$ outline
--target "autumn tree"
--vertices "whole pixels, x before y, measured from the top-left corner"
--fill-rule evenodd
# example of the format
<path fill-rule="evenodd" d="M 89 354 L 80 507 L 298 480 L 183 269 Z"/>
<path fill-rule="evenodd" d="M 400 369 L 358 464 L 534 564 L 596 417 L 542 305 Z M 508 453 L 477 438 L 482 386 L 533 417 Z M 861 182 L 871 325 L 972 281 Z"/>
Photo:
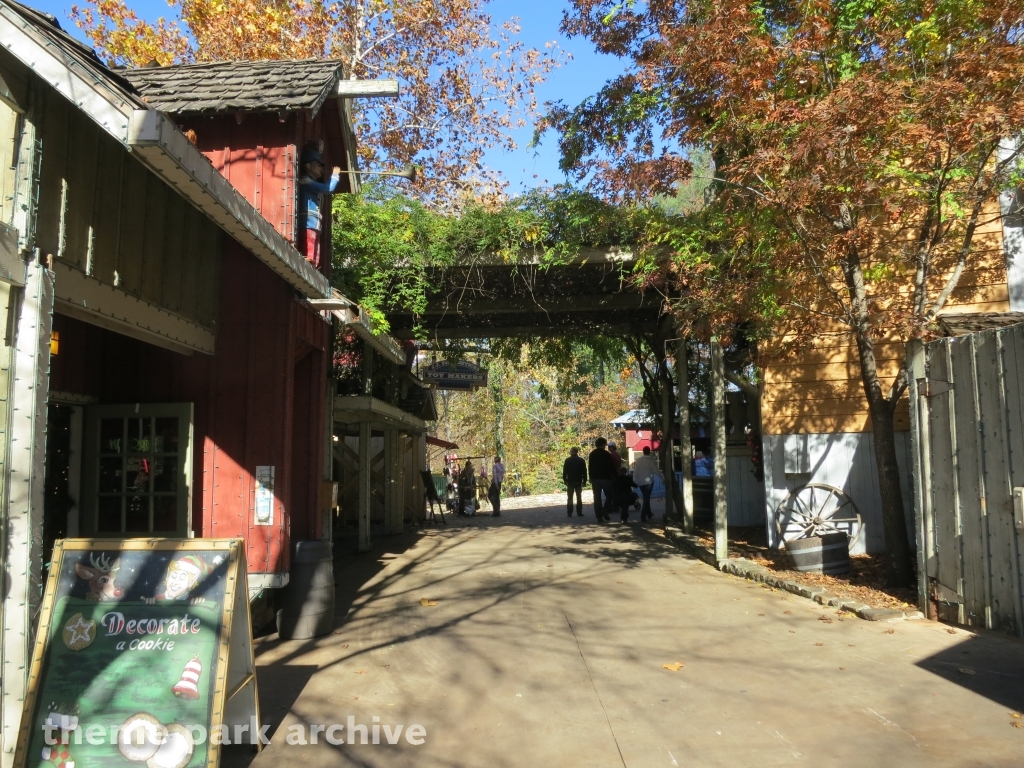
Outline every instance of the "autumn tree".
<path fill-rule="evenodd" d="M 638 404 L 635 368 L 629 364 L 622 345 L 597 338 L 579 338 L 571 341 L 543 339 L 492 339 L 485 354 L 466 353 L 488 368 L 488 386 L 472 392 L 442 392 L 437 432 L 459 444 L 461 456 L 503 456 L 510 472 L 518 472 L 528 493 L 546 493 L 565 489 L 560 482 L 562 464 L 572 446 L 588 446 L 597 436 L 618 437 L 608 422 Z M 604 362 L 607 370 L 601 376 L 600 363 Z"/>
<path fill-rule="evenodd" d="M 397 168 L 414 161 L 422 170 L 421 195 L 449 202 L 459 200 L 467 187 L 482 187 L 496 193 L 504 186 L 498 176 L 481 165 L 487 149 L 515 149 L 511 131 L 526 124 L 536 112 L 535 88 L 562 59 L 551 45 L 545 51 L 526 47 L 517 38 L 520 29 L 515 19 L 494 25 L 483 0 L 342 0 L 328 4 L 306 0 L 168 0 L 176 19 L 143 20 L 122 0 L 86 0 L 85 5 L 73 6 L 71 16 L 112 65 L 133 67 L 215 61 L 296 58 L 326 58 L 340 60 L 349 79 L 395 78 L 403 89 L 400 99 L 354 100 L 360 154 L 365 168 Z"/>
<path fill-rule="evenodd" d="M 608 197 L 627 198 L 665 193 L 687 172 L 684 151 L 705 148 L 713 159 L 711 202 L 683 227 L 667 228 L 650 245 L 664 260 L 664 277 L 681 290 L 680 320 L 705 319 L 712 333 L 728 334 L 740 321 L 754 321 L 762 355 L 808 346 L 829 333 L 855 344 L 873 432 L 890 580 L 896 585 L 912 582 L 912 565 L 896 453 L 893 414 L 907 386 L 907 363 L 890 372 L 879 365 L 878 344 L 928 338 L 937 315 L 971 285 L 983 285 L 985 245 L 977 233 L 998 218 L 997 194 L 1017 179 L 1018 137 L 1024 127 L 1024 102 L 1019 91 L 1024 73 L 1024 1 L 1008 0 L 686 0 L 679 3 L 602 0 L 574 0 L 562 23 L 565 32 L 590 38 L 601 52 L 624 58 L 624 73 L 581 105 L 554 108 L 546 125 L 558 127 L 564 166 Z"/>

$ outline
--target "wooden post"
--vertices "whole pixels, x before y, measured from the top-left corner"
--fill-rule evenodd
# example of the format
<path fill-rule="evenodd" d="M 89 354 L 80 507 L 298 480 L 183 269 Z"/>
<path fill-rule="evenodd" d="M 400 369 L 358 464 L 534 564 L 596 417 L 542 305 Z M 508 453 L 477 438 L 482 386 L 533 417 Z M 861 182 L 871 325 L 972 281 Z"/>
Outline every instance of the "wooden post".
<path fill-rule="evenodd" d="M 396 467 L 394 500 L 395 498 L 395 514 L 393 528 L 393 533 L 397 534 L 402 533 L 404 526 L 406 495 L 406 459 L 408 439 L 404 434 L 396 432 L 395 442 L 396 446 Z"/>
<path fill-rule="evenodd" d="M 384 482 L 383 492 L 384 496 L 384 522 L 385 534 L 389 535 L 395 533 L 394 517 L 395 509 L 396 474 L 397 432 L 391 428 L 384 431 L 384 464 L 383 468 Z"/>
<path fill-rule="evenodd" d="M 672 385 L 672 378 L 666 369 L 665 375 L 661 377 L 662 442 L 661 454 L 663 458 L 662 472 L 664 477 L 665 495 L 665 509 L 663 523 L 667 524 L 673 517 L 674 495 L 674 467 L 671 436 L 673 423 L 673 415 L 670 411 L 670 394 L 669 389 Z M 662 360 L 662 365 L 667 367 L 667 356 Z"/>
<path fill-rule="evenodd" d="M 919 340 L 911 340 L 907 346 L 909 377 L 909 400 L 913 498 L 917 553 L 918 599 L 919 608 L 926 618 L 938 618 L 931 615 L 928 591 L 928 579 L 929 551 L 935 544 L 930 528 L 929 502 L 930 498 L 930 451 L 928 405 L 926 392 L 921 389 L 926 386 L 926 356 L 924 344 Z"/>
<path fill-rule="evenodd" d="M 329 376 L 327 382 L 327 391 L 325 401 L 325 408 L 323 472 L 323 482 L 327 483 L 334 480 L 333 472 L 334 428 L 334 395 L 336 388 L 336 380 Z M 321 511 L 320 539 L 333 541 L 333 524 L 334 510 L 325 503 Z"/>
<path fill-rule="evenodd" d="M 676 364 L 677 372 L 677 399 L 679 411 L 680 448 L 682 472 L 682 490 L 683 507 L 681 515 L 685 533 L 693 533 L 693 517 L 694 513 L 693 502 L 691 449 L 687 347 L 687 340 L 681 337 L 677 342 Z"/>
<path fill-rule="evenodd" d="M 714 487 L 715 556 L 717 560 L 728 560 L 728 529 L 726 436 L 725 415 L 725 385 L 723 355 L 719 340 L 714 338 L 711 343 L 712 412 Z"/>
<path fill-rule="evenodd" d="M 359 534 L 358 551 L 363 552 L 371 549 L 371 533 L 370 529 L 371 513 L 371 459 L 370 454 L 371 426 L 369 422 L 364 421 L 359 423 L 358 492 L 358 530 Z"/>

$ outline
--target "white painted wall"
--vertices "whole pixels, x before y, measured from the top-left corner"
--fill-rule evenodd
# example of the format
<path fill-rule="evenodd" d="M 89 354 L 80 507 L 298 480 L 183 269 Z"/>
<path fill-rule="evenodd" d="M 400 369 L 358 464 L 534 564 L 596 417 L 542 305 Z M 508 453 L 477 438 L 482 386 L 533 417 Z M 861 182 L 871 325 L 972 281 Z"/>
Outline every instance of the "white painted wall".
<path fill-rule="evenodd" d="M 862 516 L 864 531 L 858 546 L 850 551 L 855 554 L 884 552 L 884 536 L 872 433 L 789 435 L 789 468 L 807 471 L 787 473 L 787 435 L 764 435 L 765 466 L 764 503 L 767 517 L 769 538 L 773 545 L 777 544 L 774 523 L 775 510 L 791 491 L 807 483 L 825 483 L 841 489 L 851 498 Z M 910 441 L 908 432 L 897 432 L 896 437 L 898 461 L 908 526 L 913 547 L 913 513 L 910 476 Z M 802 467 L 798 456 L 792 455 L 796 446 L 805 441 L 808 463 Z"/>

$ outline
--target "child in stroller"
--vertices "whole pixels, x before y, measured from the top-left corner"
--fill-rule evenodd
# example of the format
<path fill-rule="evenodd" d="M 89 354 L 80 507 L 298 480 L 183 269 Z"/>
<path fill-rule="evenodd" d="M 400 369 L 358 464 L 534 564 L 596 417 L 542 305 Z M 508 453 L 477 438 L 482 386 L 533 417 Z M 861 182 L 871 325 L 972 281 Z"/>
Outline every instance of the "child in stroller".
<path fill-rule="evenodd" d="M 619 470 L 619 475 L 613 480 L 612 491 L 612 497 L 615 507 L 619 509 L 622 522 L 627 522 L 629 515 L 629 508 L 639 502 L 639 495 L 632 489 L 638 487 L 629 474 L 627 468 L 623 466 Z"/>

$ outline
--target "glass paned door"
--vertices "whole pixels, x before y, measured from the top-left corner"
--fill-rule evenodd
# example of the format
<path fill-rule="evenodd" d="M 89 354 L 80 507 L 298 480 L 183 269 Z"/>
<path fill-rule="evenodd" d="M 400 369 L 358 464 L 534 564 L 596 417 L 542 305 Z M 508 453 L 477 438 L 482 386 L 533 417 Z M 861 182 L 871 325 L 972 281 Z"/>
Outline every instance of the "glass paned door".
<path fill-rule="evenodd" d="M 84 451 L 83 532 L 90 535 L 187 537 L 190 529 L 192 405 L 186 404 L 145 404 L 89 407 L 86 412 L 86 446 Z"/>

